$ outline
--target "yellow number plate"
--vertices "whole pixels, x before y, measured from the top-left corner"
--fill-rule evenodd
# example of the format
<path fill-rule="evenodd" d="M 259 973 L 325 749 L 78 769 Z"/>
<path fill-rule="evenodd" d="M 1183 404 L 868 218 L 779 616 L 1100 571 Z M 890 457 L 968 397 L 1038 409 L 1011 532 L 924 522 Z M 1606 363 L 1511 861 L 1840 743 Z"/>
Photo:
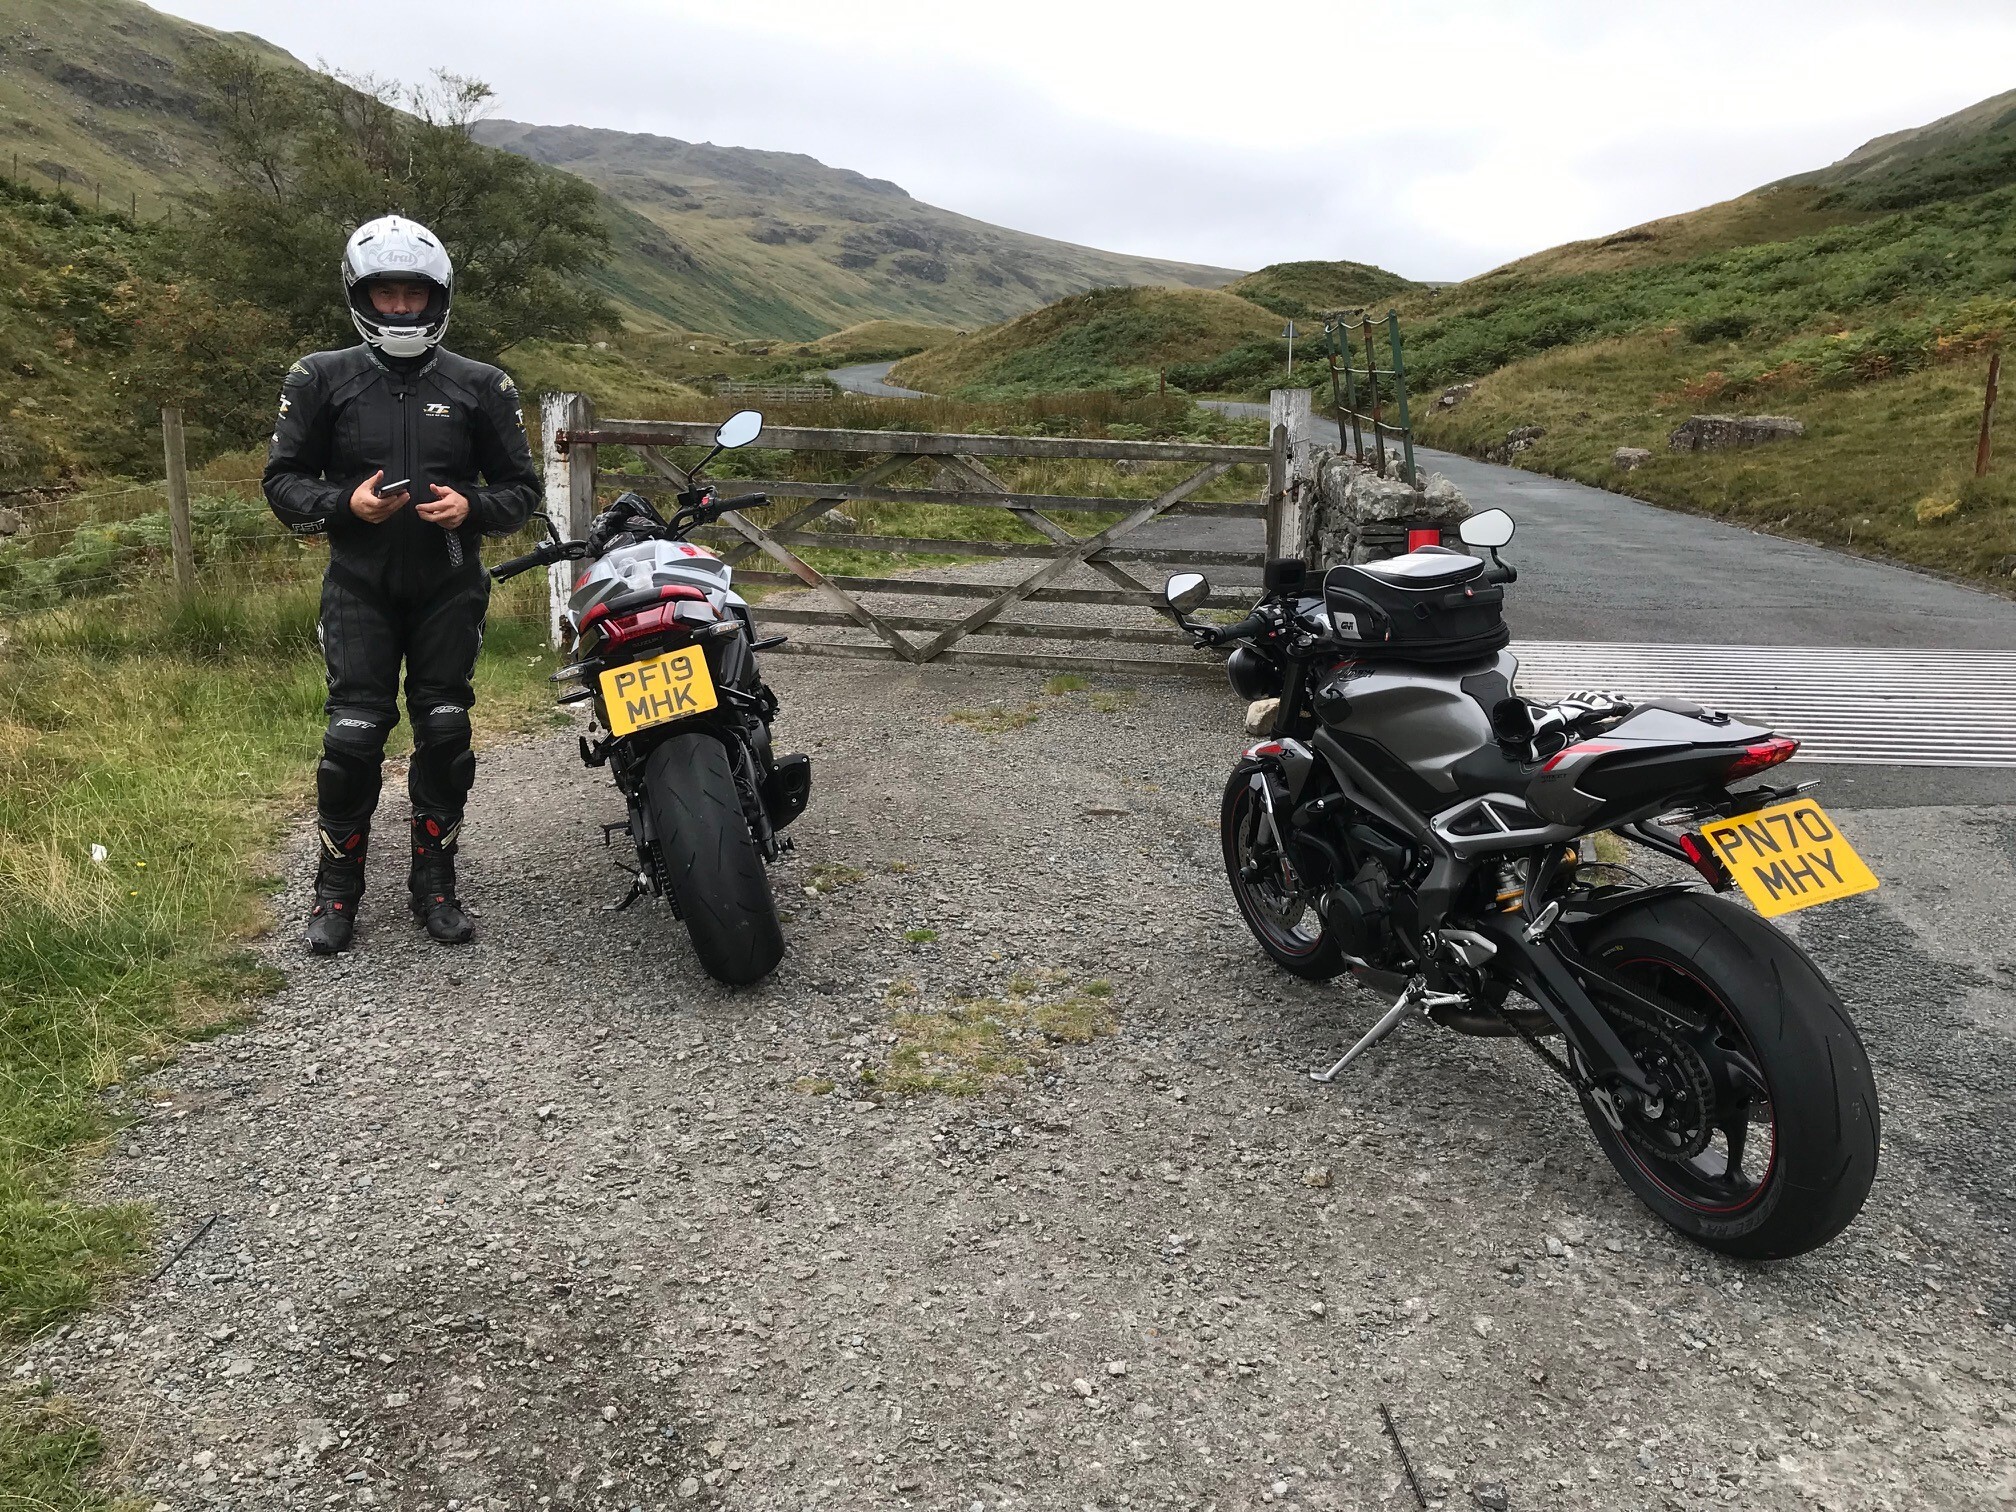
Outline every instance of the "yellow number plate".
<path fill-rule="evenodd" d="M 719 701 L 700 647 L 687 647 L 601 673 L 599 678 L 609 731 L 615 736 L 626 736 L 634 731 L 714 709 Z"/>
<path fill-rule="evenodd" d="M 1738 886 L 1763 916 L 1772 917 L 1878 888 L 1879 881 L 1816 802 L 1800 798 L 1735 819 L 1715 821 L 1701 832 L 1726 865 Z"/>

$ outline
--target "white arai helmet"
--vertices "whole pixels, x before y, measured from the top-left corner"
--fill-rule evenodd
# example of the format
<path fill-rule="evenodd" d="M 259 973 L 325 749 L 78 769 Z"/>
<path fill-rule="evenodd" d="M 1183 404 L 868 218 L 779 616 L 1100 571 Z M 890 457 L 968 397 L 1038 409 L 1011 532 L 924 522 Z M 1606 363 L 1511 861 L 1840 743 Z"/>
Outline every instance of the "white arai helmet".
<path fill-rule="evenodd" d="M 342 276 L 353 321 L 366 342 L 389 356 L 407 358 L 424 355 L 443 339 L 449 320 L 454 268 L 444 247 L 426 227 L 398 215 L 389 215 L 364 223 L 348 239 L 342 261 Z M 433 289 L 425 309 L 417 315 L 391 316 L 378 313 L 370 299 L 369 286 L 373 281 L 393 279 L 426 281 Z"/>

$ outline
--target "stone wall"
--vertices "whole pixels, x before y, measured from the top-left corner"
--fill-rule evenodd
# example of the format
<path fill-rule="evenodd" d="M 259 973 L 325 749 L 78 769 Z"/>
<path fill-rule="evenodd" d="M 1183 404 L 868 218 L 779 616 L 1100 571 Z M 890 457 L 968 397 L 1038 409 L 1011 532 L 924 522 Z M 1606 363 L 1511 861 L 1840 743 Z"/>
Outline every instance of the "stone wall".
<path fill-rule="evenodd" d="M 1451 528 L 1470 515 L 1471 509 L 1456 486 L 1442 474 L 1423 474 L 1418 487 L 1399 477 L 1397 453 L 1386 477 L 1344 455 L 1325 450 L 1317 452 L 1315 504 L 1300 552 L 1313 567 L 1358 562 L 1392 554 L 1397 545 L 1404 548 L 1404 530 L 1432 525 Z"/>

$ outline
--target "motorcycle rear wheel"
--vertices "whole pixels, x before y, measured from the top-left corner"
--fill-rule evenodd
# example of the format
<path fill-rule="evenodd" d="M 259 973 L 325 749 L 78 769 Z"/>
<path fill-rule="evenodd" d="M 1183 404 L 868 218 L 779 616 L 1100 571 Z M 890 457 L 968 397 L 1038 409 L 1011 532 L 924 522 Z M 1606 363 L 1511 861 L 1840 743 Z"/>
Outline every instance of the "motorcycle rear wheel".
<path fill-rule="evenodd" d="M 653 750 L 644 767 L 644 795 L 665 879 L 674 896 L 701 965 L 714 978 L 730 985 L 749 985 L 769 974 L 783 958 L 784 942 L 773 895 L 759 849 L 749 827 L 725 747 L 718 739 L 698 731 L 671 736 Z"/>
<path fill-rule="evenodd" d="M 1620 1129 L 1598 1098 L 1584 1096 L 1584 1108 L 1597 1141 L 1632 1191 L 1665 1222 L 1700 1245 L 1738 1259 L 1782 1259 L 1816 1249 L 1845 1229 L 1860 1212 L 1877 1172 L 1880 1142 L 1879 1110 L 1868 1056 L 1840 998 L 1816 966 L 1793 941 L 1756 915 L 1720 896 L 1692 893 L 1660 898 L 1610 915 L 1582 944 L 1606 968 L 1675 1007 L 1690 1023 L 1650 1028 L 1613 1013 L 1613 1022 L 1641 1061 L 1672 1085 L 1706 1088 L 1711 1106 L 1656 1124 L 1639 1113 L 1623 1110 Z M 1708 1140 L 1690 1155 L 1703 1130 Z"/>
<path fill-rule="evenodd" d="M 1259 768 L 1242 764 L 1229 777 L 1221 805 L 1221 841 L 1229 886 L 1245 922 L 1265 953 L 1285 970 L 1311 981 L 1327 981 L 1347 969 L 1347 957 L 1324 923 L 1311 893 L 1292 886 L 1292 867 L 1286 866 L 1267 824 L 1267 816 L 1252 780 Z"/>

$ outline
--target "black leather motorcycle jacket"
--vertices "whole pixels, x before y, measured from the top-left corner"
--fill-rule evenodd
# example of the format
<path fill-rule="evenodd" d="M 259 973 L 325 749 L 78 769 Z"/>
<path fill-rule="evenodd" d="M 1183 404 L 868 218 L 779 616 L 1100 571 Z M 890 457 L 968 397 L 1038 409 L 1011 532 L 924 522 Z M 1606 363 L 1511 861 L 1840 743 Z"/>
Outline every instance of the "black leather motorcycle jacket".
<path fill-rule="evenodd" d="M 330 536 L 332 566 L 395 600 L 425 600 L 451 579 L 481 577 L 480 538 L 511 534 L 523 526 L 542 498 L 541 478 L 530 457 L 516 386 L 500 369 L 441 349 L 411 363 L 382 358 L 365 345 L 309 355 L 293 365 L 286 376 L 262 487 L 274 513 L 294 534 Z M 375 526 L 354 516 L 348 502 L 358 484 L 382 468 L 384 484 L 410 478 L 411 502 Z M 464 524 L 452 533 L 419 517 L 415 505 L 432 498 L 430 483 L 452 487 L 466 496 L 472 508 Z"/>

